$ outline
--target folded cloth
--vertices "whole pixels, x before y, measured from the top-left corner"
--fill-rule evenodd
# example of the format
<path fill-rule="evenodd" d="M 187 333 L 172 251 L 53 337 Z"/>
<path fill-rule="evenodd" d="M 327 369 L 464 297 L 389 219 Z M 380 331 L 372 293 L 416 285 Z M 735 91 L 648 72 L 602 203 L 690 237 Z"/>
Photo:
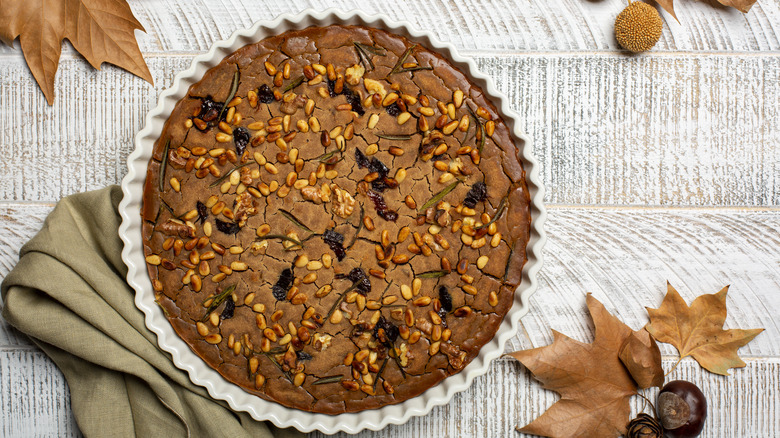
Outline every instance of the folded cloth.
<path fill-rule="evenodd" d="M 146 328 L 143 314 L 134 304 L 134 292 L 126 282 L 126 267 L 121 258 L 122 243 L 117 232 L 121 219 L 116 209 L 123 195 L 118 185 L 101 190 L 70 196 L 60 202 L 46 220 L 41 231 L 21 249 L 19 262 L 2 283 L 3 317 L 12 325 L 29 336 L 61 369 L 70 387 L 72 408 L 79 427 L 85 436 L 140 437 L 301 437 L 300 433 L 291 429 L 276 429 L 272 425 L 255 421 L 247 413 L 231 411 L 225 402 L 212 400 L 205 389 L 192 383 L 185 372 L 176 367 L 168 354 L 158 348 L 156 336 Z"/>

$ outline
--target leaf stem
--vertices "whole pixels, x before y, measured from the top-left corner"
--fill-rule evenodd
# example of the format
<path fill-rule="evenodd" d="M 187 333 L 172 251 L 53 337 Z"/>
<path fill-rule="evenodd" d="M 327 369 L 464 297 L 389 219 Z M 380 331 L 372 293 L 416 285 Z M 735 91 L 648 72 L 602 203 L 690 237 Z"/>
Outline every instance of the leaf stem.
<path fill-rule="evenodd" d="M 637 391 L 637 395 L 643 399 L 648 404 L 649 404 L 653 411 L 654 417 L 657 418 L 658 418 L 657 412 L 655 407 L 653 403 L 647 397 L 642 394 L 638 392 Z"/>
<path fill-rule="evenodd" d="M 664 378 L 673 372 L 681 362 L 683 358 L 684 357 L 680 357 L 670 370 L 664 375 Z"/>
<path fill-rule="evenodd" d="M 170 138 L 168 138 L 165 144 L 162 157 L 160 166 L 159 181 L 159 188 L 160 192 L 164 192 L 164 182 L 168 159 L 170 144 Z"/>
<path fill-rule="evenodd" d="M 238 88 L 240 75 L 240 70 L 239 72 L 238 68 L 234 74 L 233 79 L 231 84 L 231 88 L 227 98 L 224 103 L 217 119 L 217 124 L 221 121 L 224 114 L 226 110 L 227 106 L 230 102 L 234 98 Z"/>

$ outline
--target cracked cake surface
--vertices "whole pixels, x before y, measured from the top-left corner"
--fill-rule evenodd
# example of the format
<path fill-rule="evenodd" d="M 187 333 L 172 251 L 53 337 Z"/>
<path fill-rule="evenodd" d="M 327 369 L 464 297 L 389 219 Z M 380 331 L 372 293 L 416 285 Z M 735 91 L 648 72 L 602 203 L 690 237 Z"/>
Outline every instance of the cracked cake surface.
<path fill-rule="evenodd" d="M 485 93 L 438 53 L 387 31 L 357 26 L 327 26 L 286 32 L 239 49 L 206 73 L 175 106 L 156 144 L 148 168 L 142 208 L 144 251 L 157 302 L 174 329 L 192 350 L 226 379 L 261 398 L 306 411 L 333 414 L 377 408 L 413 397 L 463 369 L 493 337 L 510 307 L 522 273 L 530 231 L 529 194 L 514 138 Z"/>

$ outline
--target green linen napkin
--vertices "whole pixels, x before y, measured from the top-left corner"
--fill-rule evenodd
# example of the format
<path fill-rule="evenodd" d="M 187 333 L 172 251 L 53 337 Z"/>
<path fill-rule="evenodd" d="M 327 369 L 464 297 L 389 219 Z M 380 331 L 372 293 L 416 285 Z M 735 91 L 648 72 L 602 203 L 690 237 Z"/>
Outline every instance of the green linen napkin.
<path fill-rule="evenodd" d="M 19 263 L 2 282 L 3 317 L 12 325 L 29 336 L 61 369 L 70 387 L 72 408 L 79 427 L 85 436 L 139 437 L 301 437 L 300 433 L 292 429 L 275 429 L 272 425 L 255 421 L 246 413 L 231 411 L 225 402 L 212 400 L 205 389 L 192 383 L 185 372 L 175 367 L 169 355 L 158 348 L 156 335 L 146 328 L 143 313 L 134 306 L 134 292 L 126 282 L 126 267 L 121 258 L 122 243 L 117 232 L 121 219 L 116 209 L 123 195 L 117 185 L 100 190 L 69 196 L 60 202 L 46 220 L 41 231 L 21 249 Z"/>

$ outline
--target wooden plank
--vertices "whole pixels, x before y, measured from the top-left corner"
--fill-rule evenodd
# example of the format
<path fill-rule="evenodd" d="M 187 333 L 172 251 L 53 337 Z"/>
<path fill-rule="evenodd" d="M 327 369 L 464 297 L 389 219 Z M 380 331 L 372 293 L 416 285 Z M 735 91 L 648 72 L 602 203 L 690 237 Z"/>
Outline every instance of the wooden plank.
<path fill-rule="evenodd" d="M 53 208 L 52 204 L 7 204 L 0 204 L 0 281 L 5 278 L 18 261 L 19 257 L 19 251 L 23 245 L 39 231 L 46 217 Z M 8 325 L 5 320 L 0 317 L 0 350 L 11 348 L 34 348 L 32 343 L 25 336 Z M 0 297 L 0 307 L 3 301 Z"/>
<path fill-rule="evenodd" d="M 514 427 L 526 424 L 539 415 L 557 400 L 557 395 L 542 388 L 521 365 L 511 359 L 503 358 L 492 362 L 487 375 L 478 378 L 470 388 L 454 397 L 448 405 L 434 408 L 428 416 L 412 418 L 406 425 L 389 427 L 379 432 L 364 432 L 353 436 L 357 438 L 415 438 L 423 436 L 455 438 L 507 437 L 515 435 Z M 735 371 L 731 377 L 718 377 L 708 373 L 690 359 L 683 361 L 669 378 L 695 382 L 708 397 L 709 415 L 702 437 L 769 437 L 780 429 L 780 405 L 776 402 L 780 394 L 780 360 L 774 359 L 748 359 L 746 368 Z M 0 406 L 3 410 L 0 432 L 3 436 L 49 436 L 72 437 L 80 436 L 71 412 L 69 393 L 62 374 L 41 351 L 28 349 L 0 350 Z M 632 412 L 637 413 L 642 407 L 642 400 L 635 396 L 632 400 Z M 664 361 L 664 369 L 669 370 L 675 361 L 667 357 Z M 650 390 L 644 393 L 651 399 L 655 397 L 656 391 Z M 325 434 L 313 433 L 310 437 L 325 438 Z M 336 434 L 335 437 L 342 438 L 354 435 Z"/>
<path fill-rule="evenodd" d="M 548 202 L 564 204 L 697 206 L 780 206 L 780 54 L 734 57 L 729 55 L 628 57 L 612 54 L 539 54 L 474 57 L 482 70 L 490 74 L 518 113 L 525 129 L 535 141 L 535 153 L 541 164 Z M 171 84 L 174 74 L 190 66 L 190 55 L 154 56 L 146 58 L 157 82 L 155 87 L 114 67 L 97 72 L 80 59 L 64 59 L 57 81 L 58 99 L 50 108 L 35 84 L 26 77 L 27 68 L 20 56 L 0 65 L 0 76 L 11 79 L 0 82 L 0 153 L 5 158 L 0 164 L 0 200 L 29 201 L 54 201 L 69 194 L 117 183 L 125 173 L 125 159 L 132 148 L 132 137 L 142 128 L 144 114 L 156 104 L 156 94 Z"/>
<path fill-rule="evenodd" d="M 208 1 L 142 1 L 130 1 L 133 12 L 146 29 L 146 33 L 137 33 L 140 49 L 147 54 L 173 52 L 205 52 L 215 40 L 227 38 L 235 30 L 246 27 L 256 20 L 270 20 L 283 13 L 297 13 L 308 8 L 320 10 L 330 6 L 346 10 L 359 9 L 369 14 L 380 13 L 397 20 L 407 21 L 417 28 L 429 30 L 441 40 L 448 41 L 465 50 L 528 51 L 571 51 L 618 50 L 613 28 L 614 18 L 628 4 L 623 0 L 605 0 L 597 2 L 566 0 L 551 2 L 536 0 L 464 0 L 456 2 L 437 0 L 421 3 L 417 0 L 381 1 L 334 0 L 323 3 L 315 0 L 245 2 L 240 0 Z M 780 50 L 780 2 L 765 0 L 757 3 L 747 15 L 732 8 L 718 8 L 702 2 L 678 1 L 675 5 L 679 23 L 666 12 L 662 12 L 665 28 L 655 51 L 755 51 Z M 11 48 L 0 46 L 0 54 L 13 52 Z M 64 52 L 74 53 L 68 44 Z"/>
<path fill-rule="evenodd" d="M 9 349 L 1 348 L 0 353 L 0 410 L 0 437 L 32 437 L 37 436 L 80 437 L 81 435 L 72 413 L 69 391 L 63 375 L 50 359 L 41 351 L 36 348 L 17 348 Z"/>
<path fill-rule="evenodd" d="M 338 434 L 332 436 L 339 438 L 350 436 L 357 438 L 381 437 L 404 438 L 413 438 L 425 436 L 472 438 L 488 437 L 531 436 L 515 433 L 515 427 L 527 424 L 554 403 L 558 397 L 553 392 L 544 390 L 521 365 L 511 359 L 500 359 L 493 362 L 487 375 L 478 379 L 469 389 L 457 395 L 448 405 L 436 408 L 427 416 L 413 419 L 403 426 L 391 426 L 379 432 L 364 432 L 356 435 Z M 780 408 L 775 402 L 778 391 L 780 364 L 775 360 L 750 360 L 746 368 L 727 378 L 714 378 L 692 361 L 684 361 L 674 373 L 672 377 L 696 382 L 708 397 L 709 418 L 701 437 L 761 437 L 772 436 L 780 427 Z M 638 397 L 632 397 L 632 413 L 640 412 L 643 401 Z M 668 370 L 674 362 L 666 359 L 663 367 Z M 647 391 L 646 396 L 654 399 L 656 391 Z M 317 432 L 314 437 L 326 437 Z"/>
<path fill-rule="evenodd" d="M 552 343 L 551 328 L 578 339 L 589 340 L 592 327 L 584 305 L 586 292 L 591 292 L 612 312 L 634 329 L 642 327 L 648 320 L 644 306 L 657 308 L 666 292 L 666 280 L 670 281 L 689 304 L 699 294 L 716 292 L 731 283 L 727 301 L 729 315 L 725 323 L 728 328 L 766 328 L 764 332 L 739 352 L 745 356 L 780 357 L 780 320 L 776 309 L 780 307 L 780 216 L 777 211 L 729 211 L 661 209 L 607 209 L 550 207 L 546 228 L 548 240 L 544 250 L 545 264 L 540 273 L 540 289 L 531 299 L 533 310 L 521 321 L 533 347 Z M 529 348 L 516 337 L 510 343 L 508 350 Z M 676 352 L 670 345 L 662 344 L 662 353 L 672 356 Z"/>
<path fill-rule="evenodd" d="M 780 306 L 780 212 L 720 210 L 573 208 L 551 206 L 546 227 L 548 239 L 545 249 L 545 264 L 539 276 L 540 288 L 531 300 L 532 310 L 522 321 L 523 329 L 508 343 L 507 352 L 552 343 L 551 328 L 576 338 L 588 340 L 592 329 L 584 306 L 585 294 L 591 292 L 622 320 L 635 329 L 643 326 L 648 321 L 645 306 L 658 307 L 665 293 L 668 279 L 689 303 L 699 294 L 715 292 L 730 283 L 728 327 L 753 328 L 762 327 L 767 330 L 740 351 L 743 356 L 780 357 L 780 321 L 773 310 Z M 5 225 L 0 231 L 0 277 L 4 277 L 17 260 L 18 248 L 36 232 L 52 207 L 48 204 L 0 204 L 0 217 Z M 0 347 L 29 345 L 28 341 L 6 326 L 3 321 L 0 325 Z M 673 355 L 674 348 L 663 344 L 663 353 Z"/>

